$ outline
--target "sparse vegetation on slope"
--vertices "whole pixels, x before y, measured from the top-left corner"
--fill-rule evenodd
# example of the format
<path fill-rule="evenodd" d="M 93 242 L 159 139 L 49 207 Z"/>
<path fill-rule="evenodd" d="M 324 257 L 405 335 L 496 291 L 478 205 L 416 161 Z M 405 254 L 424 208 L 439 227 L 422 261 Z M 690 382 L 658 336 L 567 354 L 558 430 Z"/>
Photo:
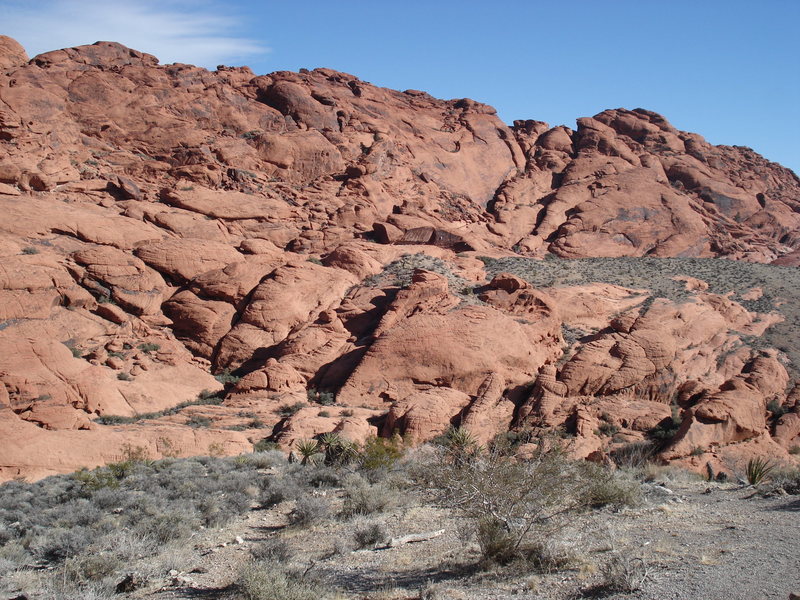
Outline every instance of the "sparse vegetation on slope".
<path fill-rule="evenodd" d="M 684 282 L 673 278 L 686 275 L 707 282 L 709 292 L 722 295 L 728 295 L 749 311 L 761 313 L 778 312 L 785 320 L 768 328 L 763 337 L 741 336 L 744 342 L 754 348 L 775 347 L 785 354 L 792 369 L 800 371 L 800 321 L 800 270 L 794 267 L 786 267 L 720 259 L 674 258 L 588 258 L 570 259 L 550 258 L 543 260 L 515 257 L 496 259 L 482 256 L 489 278 L 501 272 L 509 272 L 526 280 L 538 288 L 586 285 L 597 281 L 634 289 L 642 289 L 642 306 L 646 307 L 657 298 L 663 298 L 676 302 L 690 301 L 695 293 L 687 290 Z M 754 299 L 746 294 L 757 287 L 762 295 Z"/>
<path fill-rule="evenodd" d="M 296 532 L 332 529 L 336 536 L 329 557 L 400 541 L 408 531 L 396 530 L 383 514 L 398 510 L 425 511 L 429 491 L 442 504 L 446 521 L 456 523 L 464 540 L 475 539 L 481 549 L 480 568 L 522 560 L 535 569 L 559 569 L 568 565 L 565 557 L 554 553 L 553 541 L 568 520 L 581 519 L 581 512 L 593 506 L 629 504 L 637 498 L 599 492 L 600 488 L 628 489 L 622 479 L 603 468 L 571 461 L 557 450 L 545 452 L 529 463 L 479 449 L 465 453 L 464 446 L 423 447 L 407 458 L 397 454 L 392 461 L 374 462 L 376 443 L 358 451 L 351 465 L 289 464 L 282 454 L 274 452 L 222 459 L 206 457 L 149 461 L 132 448 L 129 460 L 90 471 L 51 477 L 32 484 L 12 482 L 0 487 L 0 567 L 3 577 L 2 591 L 63 598 L 110 597 L 124 580 L 130 591 L 154 589 L 171 568 L 186 569 L 178 548 L 242 519 L 251 508 L 273 516 Z M 253 561 L 242 563 L 222 586 L 233 596 L 258 599 L 352 596 L 320 573 L 295 562 L 298 547 L 279 534 L 251 547 Z M 467 492 L 472 481 L 482 491 L 479 498 Z M 423 541 L 428 534 L 411 531 Z M 458 560 L 469 560 L 469 552 Z"/>

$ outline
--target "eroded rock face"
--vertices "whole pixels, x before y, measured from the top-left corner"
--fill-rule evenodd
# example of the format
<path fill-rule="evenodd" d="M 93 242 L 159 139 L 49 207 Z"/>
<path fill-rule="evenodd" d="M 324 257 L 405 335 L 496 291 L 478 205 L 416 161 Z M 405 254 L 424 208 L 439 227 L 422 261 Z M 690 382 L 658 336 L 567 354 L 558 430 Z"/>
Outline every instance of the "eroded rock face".
<path fill-rule="evenodd" d="M 21 66 L 29 60 L 26 52 L 22 46 L 14 39 L 4 35 L 0 35 L 0 69 L 10 69 L 14 67 Z"/>
<path fill-rule="evenodd" d="M 754 289 L 741 296 L 734 280 L 725 291 L 711 290 L 702 273 L 680 273 L 687 294 L 678 299 L 630 282 L 560 280 L 534 285 L 521 273 L 489 273 L 479 256 L 528 256 L 532 270 L 543 257 L 707 257 L 796 266 L 800 245 L 800 183 L 794 174 L 745 148 L 711 146 L 698 135 L 675 130 L 663 117 L 644 110 L 610 110 L 578 121 L 577 130 L 530 120 L 504 125 L 491 107 L 466 99 L 442 101 L 415 90 L 395 92 L 328 69 L 256 76 L 246 67 L 209 71 L 188 65 L 161 65 L 150 55 L 108 41 L 29 57 L 16 41 L 0 35 L 0 344 L 0 430 L 0 478 L 35 477 L 119 459 L 124 447 L 141 446 L 152 456 L 240 452 L 266 436 L 289 447 L 298 439 L 333 431 L 355 440 L 398 433 L 423 442 L 461 423 L 483 443 L 510 429 L 555 428 L 575 437 L 574 454 L 595 457 L 624 443 L 643 439 L 678 415 L 682 424 L 662 456 L 681 462 L 701 448 L 715 465 L 744 446 L 789 460 L 788 450 L 800 444 L 795 379 L 792 350 L 751 341 L 793 318 L 791 292 Z M 101 417 L 127 417 L 135 422 L 111 427 L 97 421 Z M 193 415 L 210 420 L 209 428 L 190 427 Z M 787 410 L 779 420 L 771 416 L 776 401 Z M 173 414 L 161 414 L 181 403 L 196 403 Z"/>

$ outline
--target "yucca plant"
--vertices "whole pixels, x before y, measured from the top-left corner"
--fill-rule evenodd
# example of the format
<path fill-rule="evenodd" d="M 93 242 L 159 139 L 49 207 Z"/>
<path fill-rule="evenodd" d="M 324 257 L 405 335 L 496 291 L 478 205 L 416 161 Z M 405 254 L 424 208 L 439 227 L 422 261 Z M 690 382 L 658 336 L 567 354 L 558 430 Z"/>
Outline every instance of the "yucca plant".
<path fill-rule="evenodd" d="M 446 446 L 448 454 L 456 463 L 462 463 L 481 453 L 483 449 L 478 443 L 474 435 L 468 430 L 461 427 L 449 429 L 446 435 Z"/>
<path fill-rule="evenodd" d="M 306 465 L 320 450 L 320 446 L 316 440 L 307 440 L 298 440 L 295 445 L 296 448 L 301 457 L 301 464 Z"/>
<path fill-rule="evenodd" d="M 342 438 L 338 433 L 330 432 L 320 436 L 320 444 L 325 454 L 325 464 L 329 465 L 338 464 L 348 464 L 354 461 L 358 456 L 358 449 L 355 443 Z"/>
<path fill-rule="evenodd" d="M 747 480 L 750 485 L 758 485 L 774 470 L 775 464 L 770 461 L 761 457 L 750 458 L 747 464 L 746 471 L 746 476 Z"/>

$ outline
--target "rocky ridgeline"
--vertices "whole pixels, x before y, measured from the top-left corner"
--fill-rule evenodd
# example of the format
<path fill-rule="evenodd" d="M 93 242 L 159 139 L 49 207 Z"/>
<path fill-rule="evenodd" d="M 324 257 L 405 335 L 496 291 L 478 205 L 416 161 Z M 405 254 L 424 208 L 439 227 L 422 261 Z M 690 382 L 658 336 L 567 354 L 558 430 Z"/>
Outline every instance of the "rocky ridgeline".
<path fill-rule="evenodd" d="M 185 64 L 159 65 L 155 57 L 109 42 L 45 53 L 30 60 L 16 41 L 0 36 L 0 432 L 0 479 L 46 475 L 121 459 L 135 447 L 153 456 L 239 453 L 268 438 L 288 448 L 295 440 L 333 431 L 353 440 L 396 433 L 422 442 L 461 422 L 485 442 L 504 432 L 555 429 L 568 438 L 576 455 L 597 458 L 636 441 L 658 438 L 663 458 L 718 470 L 755 453 L 789 461 L 800 442 L 800 416 L 792 362 L 797 336 L 762 337 L 778 325 L 795 332 L 794 296 L 683 273 L 671 281 L 686 293 L 669 297 L 633 279 L 622 286 L 609 277 L 571 278 L 568 258 L 595 257 L 636 259 L 645 273 L 658 257 L 728 259 L 770 265 L 778 280 L 792 280 L 800 251 L 800 182 L 792 172 L 742 147 L 713 146 L 646 110 L 610 110 L 578 121 L 576 130 L 535 121 L 501 122 L 491 107 L 466 99 L 441 101 L 421 91 L 384 89 L 328 69 L 255 76 L 247 67 L 206 70 Z M 530 270 L 562 260 L 564 275 L 543 286 L 533 277 L 494 268 L 513 255 Z"/>

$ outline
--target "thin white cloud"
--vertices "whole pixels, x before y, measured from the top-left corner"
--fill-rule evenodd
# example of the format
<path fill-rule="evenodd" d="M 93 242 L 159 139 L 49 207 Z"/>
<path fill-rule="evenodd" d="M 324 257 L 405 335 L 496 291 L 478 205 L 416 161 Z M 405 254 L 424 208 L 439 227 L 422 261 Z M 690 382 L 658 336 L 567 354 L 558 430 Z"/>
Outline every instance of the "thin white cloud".
<path fill-rule="evenodd" d="M 0 0 L 0 33 L 16 38 L 31 56 L 47 51 L 101 41 L 116 41 L 135 49 L 155 55 L 164 63 L 181 62 L 212 68 L 220 64 L 238 65 L 246 64 L 247 59 L 270 52 L 268 48 L 258 41 L 237 35 L 242 23 L 216 0 L 190 2 L 185 0 L 50 0 L 43 2 Z"/>

